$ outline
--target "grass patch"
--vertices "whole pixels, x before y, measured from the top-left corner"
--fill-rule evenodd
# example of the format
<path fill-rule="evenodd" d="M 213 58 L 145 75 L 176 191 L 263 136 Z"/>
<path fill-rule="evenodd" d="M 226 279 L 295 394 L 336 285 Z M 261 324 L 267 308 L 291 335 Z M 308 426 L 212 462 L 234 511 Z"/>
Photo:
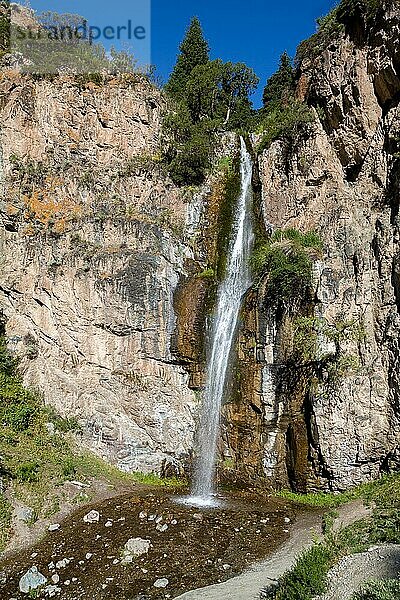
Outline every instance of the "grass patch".
<path fill-rule="evenodd" d="M 381 581 L 373 581 L 364 586 L 361 591 L 352 596 L 352 600 L 398 600 L 400 597 L 400 580 L 383 580 Z"/>
<path fill-rule="evenodd" d="M 12 510 L 9 503 L 2 493 L 0 493 L 0 552 L 3 551 L 9 538 L 10 533 L 11 519 Z"/>
<path fill-rule="evenodd" d="M 325 580 L 330 567 L 333 561 L 335 549 L 324 544 L 317 544 L 301 555 L 297 560 L 295 565 L 292 570 L 285 574 L 279 583 L 278 589 L 263 593 L 262 598 L 278 600 L 311 600 L 312 597 L 325 591 Z"/>
<path fill-rule="evenodd" d="M 376 481 L 368 482 L 345 492 L 337 494 L 320 492 L 316 493 L 299 494 L 284 490 L 276 493 L 277 496 L 297 503 L 301 505 L 317 508 L 336 508 L 354 500 L 361 499 L 368 504 L 373 502 L 380 506 L 391 507 L 398 505 L 400 497 L 400 474 L 387 475 Z"/>

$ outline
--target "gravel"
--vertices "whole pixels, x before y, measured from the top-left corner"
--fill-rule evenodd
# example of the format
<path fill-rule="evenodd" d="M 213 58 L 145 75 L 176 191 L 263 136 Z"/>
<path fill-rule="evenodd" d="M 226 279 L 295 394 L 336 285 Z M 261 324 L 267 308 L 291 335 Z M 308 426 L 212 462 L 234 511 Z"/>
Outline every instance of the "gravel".
<path fill-rule="evenodd" d="M 396 545 L 385 545 L 371 548 L 366 552 L 348 556 L 343 559 L 329 572 L 328 576 L 330 581 L 328 592 L 319 597 L 315 600 L 349 600 L 353 594 L 361 588 L 368 581 L 380 579 L 394 579 L 398 577 L 400 572 L 400 546 Z"/>

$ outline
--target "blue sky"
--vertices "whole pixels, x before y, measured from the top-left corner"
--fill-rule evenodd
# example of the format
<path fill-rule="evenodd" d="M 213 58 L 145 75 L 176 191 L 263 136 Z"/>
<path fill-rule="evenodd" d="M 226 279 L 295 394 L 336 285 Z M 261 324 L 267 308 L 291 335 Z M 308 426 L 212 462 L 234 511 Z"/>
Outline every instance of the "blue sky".
<path fill-rule="evenodd" d="M 286 0 L 282 2 L 262 0 L 201 0 L 151 0 L 151 62 L 156 65 L 159 76 L 165 81 L 174 65 L 179 44 L 191 17 L 195 15 L 200 18 L 206 37 L 210 44 L 212 57 L 235 62 L 244 62 L 253 68 L 261 80 L 259 90 L 253 97 L 256 107 L 260 105 L 263 87 L 267 78 L 276 70 L 281 53 L 286 50 L 292 57 L 299 42 L 308 37 L 316 30 L 315 20 L 319 16 L 326 14 L 335 5 L 335 0 Z M 150 0 L 118 0 L 112 3 L 100 0 L 31 0 L 30 5 L 36 10 L 54 10 L 58 12 L 73 12 L 85 16 L 89 22 L 100 26 L 125 24 L 129 18 L 134 26 L 147 23 L 146 10 L 149 6 Z M 142 42 L 137 42 L 137 52 L 142 54 L 141 61 L 149 62 Z M 134 43 L 130 42 L 131 46 L 134 50 Z M 150 43 L 149 35 L 146 40 Z"/>

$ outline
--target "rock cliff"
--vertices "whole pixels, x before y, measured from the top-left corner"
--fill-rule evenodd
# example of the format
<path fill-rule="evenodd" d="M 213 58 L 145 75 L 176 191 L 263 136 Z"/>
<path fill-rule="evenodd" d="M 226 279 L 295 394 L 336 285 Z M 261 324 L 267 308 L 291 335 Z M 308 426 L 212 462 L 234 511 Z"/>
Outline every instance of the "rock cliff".
<path fill-rule="evenodd" d="M 196 399 L 188 384 L 188 374 L 171 354 L 171 337 L 174 327 L 173 293 L 193 253 L 190 241 L 197 219 L 196 202 L 188 202 L 161 172 L 157 152 L 163 103 L 160 93 L 143 79 L 132 77 L 98 86 L 62 78 L 36 81 L 11 72 L 2 74 L 0 85 L 2 211 L 0 303 L 7 325 L 10 346 L 20 357 L 26 383 L 39 388 L 47 402 L 64 415 L 76 416 L 83 427 L 85 444 L 126 470 L 161 471 L 162 465 L 186 457 L 192 448 Z"/>
<path fill-rule="evenodd" d="M 399 40 L 400 8 L 398 3 L 386 2 L 373 23 L 366 23 L 365 15 L 356 13 L 344 20 L 336 35 L 326 41 L 318 53 L 306 52 L 298 67 L 297 95 L 315 110 L 316 122 L 292 145 L 277 141 L 259 157 L 259 171 L 262 184 L 262 207 L 266 222 L 276 228 L 294 227 L 302 231 L 317 230 L 324 241 L 324 258 L 315 264 L 314 285 L 310 298 L 298 298 L 291 306 L 283 306 L 267 293 L 268 281 L 264 281 L 248 295 L 243 329 L 239 341 L 239 375 L 236 381 L 238 399 L 226 406 L 225 450 L 248 473 L 261 475 L 300 491 L 318 488 L 340 490 L 369 479 L 398 465 L 399 435 L 399 250 L 399 201 L 400 51 Z M 352 358 L 352 368 L 341 369 L 334 381 L 320 357 L 332 351 L 332 339 L 320 334 L 314 365 L 300 365 L 293 360 L 293 346 L 297 316 L 318 319 L 334 328 L 344 324 L 357 324 L 359 333 L 336 339 L 338 352 Z"/>

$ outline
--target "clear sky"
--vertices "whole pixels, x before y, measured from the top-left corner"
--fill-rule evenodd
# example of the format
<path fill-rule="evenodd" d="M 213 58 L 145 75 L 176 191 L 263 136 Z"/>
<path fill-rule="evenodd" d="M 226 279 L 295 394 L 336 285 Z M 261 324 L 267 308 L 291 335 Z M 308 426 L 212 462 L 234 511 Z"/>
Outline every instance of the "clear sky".
<path fill-rule="evenodd" d="M 85 16 L 89 22 L 99 26 L 125 24 L 130 18 L 134 26 L 143 24 L 146 20 L 146 8 L 151 1 L 151 61 L 157 68 L 157 73 L 165 82 L 174 64 L 179 45 L 191 17 L 195 15 L 200 18 L 206 37 L 210 45 L 212 58 L 220 58 L 227 61 L 244 62 L 253 68 L 261 79 L 259 91 L 253 97 L 256 106 L 260 105 L 263 87 L 267 78 L 276 70 L 281 53 L 285 50 L 293 57 L 299 42 L 313 34 L 316 29 L 315 19 L 325 14 L 336 4 L 335 0 L 285 0 L 285 2 L 261 0 L 117 0 L 113 2 L 101 0 L 30 0 L 31 7 L 37 10 L 54 10 L 58 12 L 73 12 Z M 140 60 L 145 61 L 146 52 Z M 112 43 L 101 39 L 107 45 Z M 119 42 L 113 42 L 118 48 Z M 150 36 L 146 39 L 150 44 Z"/>

